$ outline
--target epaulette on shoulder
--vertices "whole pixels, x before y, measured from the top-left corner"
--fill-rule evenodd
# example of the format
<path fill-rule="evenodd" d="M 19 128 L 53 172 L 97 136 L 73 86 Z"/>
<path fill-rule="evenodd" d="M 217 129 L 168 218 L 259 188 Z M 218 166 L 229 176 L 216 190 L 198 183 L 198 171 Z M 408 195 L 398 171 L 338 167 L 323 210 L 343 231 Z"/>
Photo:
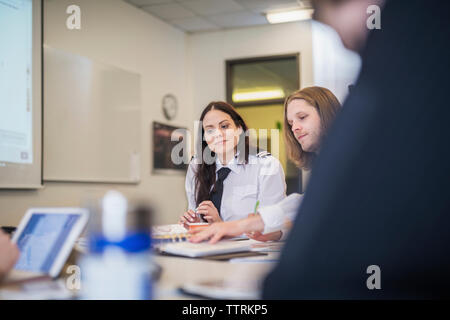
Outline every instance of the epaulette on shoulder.
<path fill-rule="evenodd" d="M 271 156 L 271 154 L 270 153 L 266 151 L 261 151 L 263 152 L 259 152 L 256 156 L 256 157 L 261 158 L 265 158 L 269 156 Z"/>

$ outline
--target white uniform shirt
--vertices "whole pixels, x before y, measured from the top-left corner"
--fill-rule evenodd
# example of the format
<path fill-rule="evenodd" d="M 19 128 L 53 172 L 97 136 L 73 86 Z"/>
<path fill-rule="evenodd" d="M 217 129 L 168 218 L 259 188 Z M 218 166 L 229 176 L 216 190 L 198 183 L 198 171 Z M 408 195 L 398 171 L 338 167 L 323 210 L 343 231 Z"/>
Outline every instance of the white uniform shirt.
<path fill-rule="evenodd" d="M 249 163 L 245 164 L 239 163 L 236 156 L 227 166 L 231 171 L 224 181 L 224 187 L 221 204 L 220 213 L 222 220 L 227 221 L 236 220 L 248 217 L 249 214 L 254 212 L 256 202 L 260 200 L 260 206 L 267 206 L 275 204 L 279 202 L 285 198 L 286 186 L 283 169 L 279 161 L 273 156 L 262 153 L 258 155 L 249 155 Z M 196 207 L 195 194 L 195 172 L 197 165 L 191 160 L 187 173 L 185 185 L 187 196 L 189 209 L 195 211 Z M 217 178 L 217 171 L 224 167 L 217 158 L 216 160 L 216 180 Z"/>
<path fill-rule="evenodd" d="M 289 225 L 293 223 L 296 217 L 298 211 L 303 199 L 303 195 L 297 193 L 293 193 L 288 196 L 280 202 L 276 204 L 265 207 L 261 207 L 258 211 L 264 223 L 264 227 L 263 234 L 264 234 L 281 230 L 282 232 L 282 236 L 281 240 L 284 240 L 290 230 L 290 226 Z M 310 171 L 303 171 L 303 183 L 306 185 L 309 179 Z"/>
<path fill-rule="evenodd" d="M 264 223 L 264 229 L 263 234 L 268 233 L 280 230 L 284 231 L 283 232 L 283 238 L 285 238 L 289 229 L 286 226 L 288 222 L 293 222 L 296 216 L 303 197 L 304 196 L 297 193 L 293 193 L 288 196 L 278 203 L 264 207 L 261 207 L 258 211 Z"/>

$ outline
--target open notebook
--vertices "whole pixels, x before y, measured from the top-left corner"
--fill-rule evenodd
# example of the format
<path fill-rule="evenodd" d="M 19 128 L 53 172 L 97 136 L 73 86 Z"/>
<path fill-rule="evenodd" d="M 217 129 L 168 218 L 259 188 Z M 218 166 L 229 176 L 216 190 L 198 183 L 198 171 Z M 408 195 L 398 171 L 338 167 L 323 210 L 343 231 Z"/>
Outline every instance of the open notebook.
<path fill-rule="evenodd" d="M 248 240 L 238 241 L 228 240 L 224 240 L 214 244 L 210 244 L 207 242 L 197 243 L 185 242 L 169 243 L 164 245 L 160 247 L 160 251 L 175 255 L 190 257 L 194 258 L 231 253 L 250 251 L 252 246 L 252 242 Z"/>

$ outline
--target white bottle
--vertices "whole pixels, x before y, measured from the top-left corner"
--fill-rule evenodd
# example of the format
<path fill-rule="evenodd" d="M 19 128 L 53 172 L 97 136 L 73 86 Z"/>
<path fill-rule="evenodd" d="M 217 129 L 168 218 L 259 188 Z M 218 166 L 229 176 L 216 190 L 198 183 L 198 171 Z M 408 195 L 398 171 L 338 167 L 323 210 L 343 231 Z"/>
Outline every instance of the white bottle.
<path fill-rule="evenodd" d="M 91 207 L 91 215 L 92 219 L 89 230 L 89 253 L 80 260 L 81 273 L 81 299 L 136 300 L 152 299 L 151 259 L 150 209 L 142 207 L 130 210 L 126 198 L 118 192 L 110 191 L 103 198 L 100 205 L 100 210 Z"/>

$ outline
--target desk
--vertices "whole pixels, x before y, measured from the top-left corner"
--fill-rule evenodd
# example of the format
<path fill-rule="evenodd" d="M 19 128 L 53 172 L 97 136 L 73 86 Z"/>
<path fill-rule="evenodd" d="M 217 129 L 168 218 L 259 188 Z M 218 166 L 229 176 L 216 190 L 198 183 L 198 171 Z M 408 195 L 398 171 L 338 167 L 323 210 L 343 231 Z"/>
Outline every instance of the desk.
<path fill-rule="evenodd" d="M 237 283 L 242 282 L 247 283 L 255 288 L 259 288 L 261 282 L 269 271 L 273 268 L 273 263 L 234 263 L 226 261 L 216 261 L 175 257 L 158 256 L 154 259 L 162 268 L 161 278 L 156 285 L 155 299 L 190 299 L 191 297 L 180 294 L 177 290 L 182 284 L 209 280 L 226 279 L 232 279 L 232 281 Z"/>
<path fill-rule="evenodd" d="M 266 275 L 274 267 L 274 262 L 247 262 L 235 263 L 227 261 L 218 261 L 168 256 L 163 256 L 155 255 L 154 259 L 157 264 L 161 266 L 162 270 L 159 280 L 154 285 L 154 299 L 173 300 L 192 299 L 192 296 L 184 295 L 177 291 L 179 287 L 186 283 L 204 282 L 202 281 L 227 279 L 237 283 L 245 283 L 255 289 L 260 287 L 262 281 Z M 62 299 L 77 298 L 78 292 L 71 292 L 65 288 L 65 279 L 61 278 L 56 281 L 39 282 L 30 284 L 26 289 L 20 286 L 6 287 L 0 287 L 0 299 Z M 75 263 L 74 257 L 70 258 L 68 263 Z"/>

